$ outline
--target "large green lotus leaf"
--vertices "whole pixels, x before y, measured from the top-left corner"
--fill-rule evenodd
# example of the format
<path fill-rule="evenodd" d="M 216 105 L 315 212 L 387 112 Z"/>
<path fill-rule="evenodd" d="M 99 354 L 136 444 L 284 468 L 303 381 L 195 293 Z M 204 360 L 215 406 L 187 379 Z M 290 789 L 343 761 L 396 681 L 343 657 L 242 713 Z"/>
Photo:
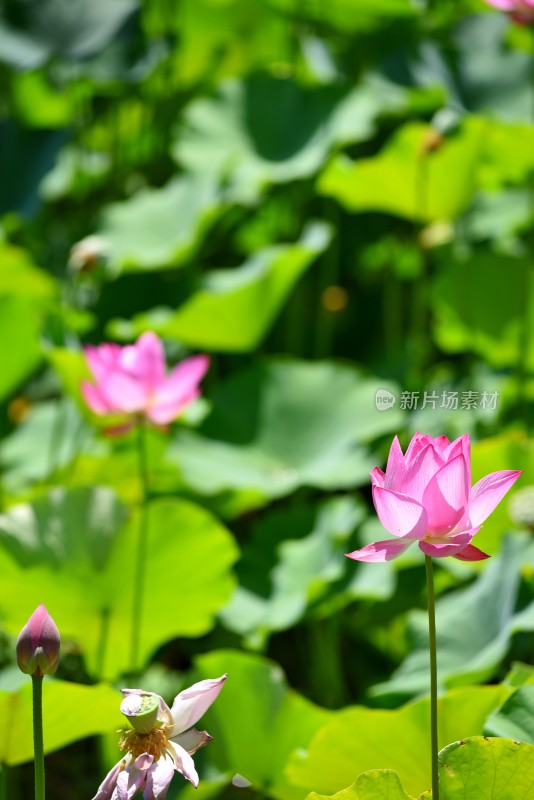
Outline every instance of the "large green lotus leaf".
<path fill-rule="evenodd" d="M 407 793 L 417 795 L 431 785 L 430 748 L 430 700 L 424 698 L 395 710 L 389 710 L 353 707 L 337 713 L 333 719 L 318 731 L 305 751 L 295 751 L 286 766 L 286 778 L 295 785 L 324 794 L 332 794 L 347 786 L 362 772 L 387 767 L 397 772 Z M 439 698 L 438 707 L 440 727 L 439 740 L 441 747 L 462 737 L 481 734 L 486 717 L 502 701 L 503 689 L 498 686 L 456 689 Z"/>
<path fill-rule="evenodd" d="M 124 719 L 119 711 L 121 696 L 109 686 L 104 684 L 89 686 L 62 681 L 45 679 L 43 687 L 43 715 L 45 723 L 44 749 L 47 754 L 83 738 L 116 730 Z M 10 765 L 16 765 L 33 759 L 32 713 L 32 688 L 29 676 L 20 687 L 13 691 L 0 690 L 0 716 L 2 720 L 3 735 L 0 740 L 0 762 Z"/>
<path fill-rule="evenodd" d="M 483 158 L 479 169 L 479 182 L 488 189 L 493 189 L 511 184 L 523 183 L 534 168 L 534 133 L 531 126 L 526 124 L 515 124 L 492 120 L 487 129 Z"/>
<path fill-rule="evenodd" d="M 159 308 L 134 318 L 134 333 L 152 330 L 169 339 L 175 339 L 189 346 L 217 351 L 247 351 L 256 348 L 266 334 L 298 279 L 327 247 L 330 240 L 330 229 L 322 223 L 315 223 L 306 228 L 300 241 L 294 244 L 274 245 L 259 251 L 239 268 L 209 272 L 203 277 L 199 289 L 175 311 Z"/>
<path fill-rule="evenodd" d="M 516 366 L 519 358 L 522 327 L 528 302 L 532 302 L 532 290 L 529 291 L 528 272 L 532 267 L 528 258 L 503 255 L 479 248 L 470 256 L 459 258 L 448 252 L 447 264 L 442 266 L 433 283 L 432 292 L 434 315 L 434 335 L 439 346 L 447 352 L 471 352 L 481 356 L 491 365 L 498 368 Z M 534 349 L 529 335 L 528 364 L 531 369 L 534 365 Z M 501 292 L 503 274 L 506 274 L 507 292 Z M 461 281 L 462 290 L 458 290 Z"/>
<path fill-rule="evenodd" d="M 24 4 L 21 22 L 23 27 L 15 27 L 4 19 L 0 19 L 0 59 L 18 68 L 25 69 L 38 66 L 53 54 L 57 54 L 75 59 L 88 57 L 99 51 L 110 42 L 127 19 L 138 6 L 137 0 L 93 0 L 89 4 L 83 0 L 69 0 L 68 4 L 60 0 L 31 0 Z"/>
<path fill-rule="evenodd" d="M 344 32 L 348 30 L 364 30 L 380 25 L 391 24 L 393 18 L 409 18 L 415 16 L 417 10 L 415 4 L 409 0 L 334 0 L 328 3 L 309 4 L 303 9 L 298 0 L 268 0 L 273 6 L 287 12 L 295 14 L 304 14 L 315 23 L 327 24 L 338 28 Z"/>
<path fill-rule="evenodd" d="M 174 178 L 162 188 L 144 188 L 128 200 L 105 207 L 98 233 L 107 243 L 110 275 L 115 275 L 122 272 L 164 269 L 180 265 L 192 255 L 210 225 L 222 209 L 222 201 L 214 179 L 209 174 L 181 176 Z"/>
<path fill-rule="evenodd" d="M 126 525 L 112 527 L 122 515 L 120 506 L 108 489 L 87 490 L 94 499 L 92 505 L 84 491 L 56 490 L 41 502 L 12 507 L 6 515 L 12 526 L 4 532 L 0 556 L 1 583 L 0 606 L 5 630 L 16 635 L 38 603 L 44 602 L 55 620 L 64 638 L 74 640 L 83 652 L 90 673 L 113 679 L 130 669 L 129 650 L 131 622 L 134 565 L 140 513 L 133 513 Z M 148 507 L 148 534 L 145 567 L 146 584 L 143 620 L 140 633 L 140 661 L 143 665 L 159 646 L 177 636 L 199 636 L 210 630 L 216 613 L 229 597 L 234 585 L 230 569 L 237 556 L 237 550 L 231 535 L 212 515 L 187 500 L 164 499 L 151 502 Z M 16 534 L 18 540 L 28 540 L 33 566 L 27 566 L 15 558 L 15 544 L 8 537 Z M 61 556 L 61 564 L 52 564 L 51 549 L 57 562 Z M 31 558 L 24 552 L 24 562 Z"/>
<path fill-rule="evenodd" d="M 318 193 L 333 197 L 351 212 L 380 211 L 417 221 L 429 221 L 454 218 L 463 212 L 470 202 L 476 188 L 476 171 L 484 138 L 485 124 L 481 119 L 473 118 L 464 122 L 456 133 L 448 137 L 432 153 L 425 149 L 433 130 L 426 125 L 414 122 L 407 123 L 395 133 L 377 156 L 353 161 L 344 155 L 336 157 L 326 168 L 319 179 Z M 454 182 L 449 178 L 455 174 Z"/>
<path fill-rule="evenodd" d="M 239 568 L 240 584 L 221 616 L 224 624 L 242 635 L 263 637 L 271 631 L 284 630 L 292 626 L 303 617 L 309 607 L 319 603 L 351 569 L 351 565 L 343 556 L 348 540 L 356 526 L 360 524 L 366 515 L 363 505 L 348 497 L 332 498 L 318 506 L 307 506 L 284 511 L 276 511 L 265 517 L 255 529 L 249 542 L 244 548 Z M 375 586 L 375 596 L 380 593 L 381 586 Z"/>
<path fill-rule="evenodd" d="M 482 681 L 494 675 L 509 647 L 514 630 L 532 630 L 534 622 L 534 602 L 520 612 L 516 611 L 520 585 L 521 569 L 534 567 L 534 545 L 530 536 L 518 534 L 504 540 L 502 553 L 492 559 L 477 580 L 466 588 L 452 592 L 437 600 L 436 619 L 438 643 L 438 669 L 440 683 L 446 687 Z M 428 620 L 425 612 L 415 611 L 410 614 L 409 625 L 410 650 L 407 658 L 388 682 L 374 688 L 373 695 L 414 695 L 427 690 L 429 683 L 428 654 Z"/>
<path fill-rule="evenodd" d="M 2 348 L 2 367 L 0 373 L 0 398 L 5 398 L 37 367 L 41 359 L 41 351 L 39 338 L 40 330 L 40 310 L 33 301 L 21 296 L 14 296 L 0 295 L 0 340 L 7 344 Z"/>
<path fill-rule="evenodd" d="M 173 149 L 173 155 L 179 163 L 192 170 L 204 172 L 208 169 L 224 177 L 242 197 L 256 197 L 263 186 L 275 183 L 284 183 L 314 175 L 322 165 L 331 148 L 337 144 L 367 140 L 374 132 L 376 119 L 380 113 L 400 110 L 406 107 L 406 93 L 387 84 L 377 86 L 372 83 L 349 92 L 338 86 L 303 88 L 292 80 L 256 75 L 241 81 L 233 81 L 223 84 L 214 98 L 198 98 L 186 109 Z"/>
<path fill-rule="evenodd" d="M 382 770 L 371 770 L 359 775 L 353 785 L 333 795 L 321 795 L 313 792 L 308 795 L 306 800 L 415 800 L 404 791 L 398 775 L 391 770 L 384 769 Z"/>
<path fill-rule="evenodd" d="M 521 686 L 507 699 L 502 706 L 490 715 L 486 723 L 485 732 L 492 736 L 508 737 L 518 741 L 526 742 L 534 745 L 534 685 L 533 684 Z"/>
<path fill-rule="evenodd" d="M 534 746 L 509 739 L 489 738 L 476 736 L 449 745 L 439 753 L 440 771 L 440 799 L 445 800 L 501 800 L 531 800 L 534 790 Z"/>
<path fill-rule="evenodd" d="M 129 511 L 111 490 L 101 487 L 69 489 L 57 488 L 30 504 L 16 504 L 0 515 L 0 538 L 3 548 L 10 553 L 21 566 L 25 567 L 43 564 L 58 568 L 75 568 L 81 571 L 102 569 L 108 560 L 117 532 L 126 520 Z"/>
<path fill-rule="evenodd" d="M 178 431 L 167 454 L 179 465 L 184 481 L 201 494 L 212 495 L 228 490 L 253 490 L 266 498 L 286 495 L 302 485 L 330 489 L 359 485 L 368 481 L 368 470 L 374 466 L 375 457 L 370 454 L 367 444 L 377 437 L 399 427 L 404 413 L 396 409 L 377 411 L 375 399 L 378 389 L 395 390 L 391 384 L 368 377 L 354 367 L 330 362 L 310 363 L 288 359 L 265 361 L 229 378 L 214 395 L 214 408 L 197 432 Z"/>
<path fill-rule="evenodd" d="M 21 248 L 0 240 L 0 296 L 7 295 L 12 295 L 39 300 L 52 299 L 57 293 L 57 284 L 51 275 L 38 268 L 28 252 Z"/>
<path fill-rule="evenodd" d="M 52 278 L 37 268 L 25 250 L 0 241 L 0 338 L 5 343 L 9 342 L 9 346 L 3 347 L 2 358 L 2 368 L 0 372 L 0 399 L 5 398 L 32 372 L 41 360 L 40 332 L 43 318 L 56 293 L 56 284 Z"/>
<path fill-rule="evenodd" d="M 203 718 L 203 724 L 215 739 L 210 745 L 209 756 L 221 770 L 231 774 L 238 773 L 251 782 L 256 790 L 282 800 L 300 800 L 303 796 L 302 791 L 291 786 L 284 775 L 284 769 L 291 752 L 297 748 L 305 748 L 315 733 L 331 719 L 334 713 L 315 705 L 305 698 L 288 688 L 283 672 L 277 664 L 259 656 L 224 649 L 199 656 L 195 661 L 201 678 L 212 678 L 228 672 L 228 679 L 219 697 Z"/>
<path fill-rule="evenodd" d="M 75 406 L 68 397 L 57 401 L 44 401 L 30 407 L 27 415 L 14 431 L 0 443 L 0 457 L 2 468 L 4 490 L 14 496 L 37 481 L 44 480 L 59 467 L 66 467 L 77 456 L 80 440 L 80 434 L 87 431 Z"/>

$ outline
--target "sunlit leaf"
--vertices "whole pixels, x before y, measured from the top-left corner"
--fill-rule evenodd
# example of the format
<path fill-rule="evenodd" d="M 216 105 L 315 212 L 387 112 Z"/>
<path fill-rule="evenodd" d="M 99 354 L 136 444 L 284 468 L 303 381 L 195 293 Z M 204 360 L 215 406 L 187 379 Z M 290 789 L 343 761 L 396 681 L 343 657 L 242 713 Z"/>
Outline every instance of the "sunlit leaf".
<path fill-rule="evenodd" d="M 438 643 L 438 670 L 440 683 L 446 687 L 482 681 L 494 675 L 510 644 L 514 630 L 532 630 L 534 625 L 534 603 L 518 612 L 517 606 L 519 594 L 521 569 L 525 566 L 534 567 L 534 546 L 530 537 L 518 536 L 506 538 L 501 554 L 494 557 L 474 583 L 466 588 L 452 592 L 436 601 L 436 619 Z M 425 612 L 412 611 L 409 624 L 410 648 L 407 658 L 388 682 L 374 688 L 373 694 L 410 696 L 427 690 L 429 686 L 428 653 L 428 621 Z"/>
<path fill-rule="evenodd" d="M 280 64 L 290 64 L 292 39 L 292 33 L 285 19 L 274 11 L 265 0 L 256 0 L 253 4 L 246 0 L 227 0 L 223 3 L 218 0 L 185 0 L 181 4 L 181 13 L 171 20 L 180 38 L 180 46 L 173 55 L 176 69 L 182 83 L 188 86 L 194 84 L 200 79 L 214 80 L 223 77 L 245 74 L 256 68 L 271 64 L 274 51 Z"/>
<path fill-rule="evenodd" d="M 108 685 L 100 684 L 92 686 L 80 685 L 63 681 L 45 679 L 43 687 L 43 716 L 45 720 L 44 752 L 49 753 L 81 739 L 115 730 L 121 725 L 122 716 L 119 711 L 121 695 Z M 0 689 L 0 714 L 3 721 L 4 734 L 1 738 L 0 753 L 0 762 L 10 765 L 16 765 L 33 759 L 32 688 L 30 677 L 25 678 L 19 689 L 10 692 Z"/>
<path fill-rule="evenodd" d="M 333 795 L 320 795 L 315 792 L 309 794 L 306 800 L 342 800 L 413 800 L 403 789 L 397 774 L 390 770 L 371 770 L 361 774 L 353 785 Z"/>
<path fill-rule="evenodd" d="M 179 431 L 174 439 L 168 454 L 179 466 L 183 479 L 199 493 L 213 495 L 228 489 L 253 490 L 266 497 L 282 496 L 303 485 L 327 489 L 359 485 L 368 480 L 368 472 L 375 464 L 367 446 L 373 439 L 399 426 L 403 413 L 393 408 L 383 412 L 376 408 L 377 389 L 392 389 L 391 384 L 368 377 L 353 367 L 331 362 L 309 363 L 289 360 L 269 360 L 244 372 L 233 376 L 215 393 L 213 410 L 197 432 Z"/>
<path fill-rule="evenodd" d="M 0 443 L 0 457 L 3 467 L 3 481 L 5 490 L 17 493 L 34 482 L 44 480 L 58 467 L 65 467 L 76 455 L 80 441 L 80 436 L 86 429 L 73 403 L 66 399 L 58 402 L 42 402 L 30 407 L 27 414 L 12 434 Z"/>
<path fill-rule="evenodd" d="M 329 500 L 317 508 L 307 507 L 272 514 L 263 519 L 244 550 L 240 567 L 240 584 L 222 615 L 223 623 L 240 634 L 264 635 L 271 631 L 287 629 L 301 619 L 309 606 L 320 602 L 332 585 L 339 581 L 351 565 L 341 554 L 350 535 L 366 514 L 363 506 L 347 497 Z"/>
<path fill-rule="evenodd" d="M 512 738 L 516 741 L 526 742 L 534 745 L 534 686 L 530 677 L 530 685 L 520 686 L 503 704 L 499 709 L 494 711 L 489 717 L 486 723 L 485 730 L 488 735 Z"/>
<path fill-rule="evenodd" d="M 530 799 L 534 786 L 534 746 L 516 742 L 511 739 L 491 739 L 476 736 L 450 745 L 440 752 L 440 796 L 447 800 L 526 800 Z"/>
<path fill-rule="evenodd" d="M 346 156 L 340 156 L 329 164 L 319 179 L 318 189 L 321 193 L 335 198 L 351 212 L 381 211 L 414 220 L 425 221 L 454 218 L 464 210 L 471 200 L 476 187 L 476 173 L 485 127 L 481 120 L 474 118 L 463 124 L 459 131 L 441 141 L 434 147 L 429 144 L 435 135 L 429 127 L 421 123 L 408 123 L 397 131 L 377 156 L 353 161 Z M 454 181 L 449 180 L 452 173 L 456 176 Z"/>
<path fill-rule="evenodd" d="M 301 240 L 294 244 L 274 245 L 259 251 L 242 266 L 226 270 L 219 270 L 205 274 L 198 290 L 176 310 L 158 308 L 137 317 L 134 321 L 132 333 L 138 334 L 144 330 L 152 330 L 169 339 L 175 339 L 189 346 L 219 351 L 241 351 L 254 349 L 264 337 L 293 287 L 303 273 L 327 247 L 330 240 L 330 230 L 323 224 L 317 223 L 307 227 Z"/>
<path fill-rule="evenodd" d="M 173 179 L 162 188 L 148 188 L 141 190 L 130 199 L 107 207 L 103 213 L 102 223 L 98 232 L 106 242 L 109 252 L 109 269 L 112 276 L 120 272 L 162 269 L 179 265 L 189 258 L 202 239 L 211 223 L 222 210 L 222 201 L 214 179 L 208 175 L 187 175 Z"/>
<path fill-rule="evenodd" d="M 306 747 L 317 730 L 329 721 L 333 713 L 315 705 L 305 698 L 288 688 L 283 672 L 276 663 L 254 655 L 228 650 L 221 650 L 199 656 L 195 662 L 201 678 L 211 678 L 227 672 L 229 677 L 217 701 L 203 718 L 207 730 L 215 737 L 210 746 L 210 757 L 220 769 L 232 774 L 238 773 L 251 782 L 257 791 L 268 791 L 271 796 L 280 800 L 297 800 L 302 797 L 302 792 L 289 784 L 283 770 L 293 749 Z"/>
<path fill-rule="evenodd" d="M 430 701 L 426 698 L 404 706 L 396 710 L 385 710 L 360 707 L 349 708 L 337 713 L 333 720 L 318 731 L 305 751 L 295 752 L 288 763 L 286 774 L 289 781 L 309 791 L 313 789 L 321 794 L 332 794 L 349 785 L 363 771 L 386 768 L 396 771 L 407 792 L 417 796 L 431 785 L 429 721 L 430 717 Z M 486 716 L 499 704 L 502 693 L 501 686 L 456 689 L 439 698 L 440 746 L 463 737 L 481 734 Z"/>
<path fill-rule="evenodd" d="M 44 601 L 65 639 L 73 639 L 82 650 L 91 673 L 113 678 L 131 668 L 130 653 L 132 593 L 137 590 L 132 580 L 140 515 L 134 514 L 125 526 L 119 527 L 121 512 L 110 490 L 99 489 L 92 492 L 57 490 L 37 504 L 11 507 L 7 515 L 18 541 L 26 539 L 32 547 L 37 564 L 27 567 L 14 557 L 16 541 L 9 542 L 0 549 L 0 569 L 3 577 L 0 592 L 0 606 L 6 631 L 16 634 L 37 605 Z M 149 509 L 149 531 L 145 567 L 146 585 L 141 640 L 140 662 L 145 663 L 157 647 L 176 636 L 197 636 L 209 631 L 214 622 L 214 616 L 230 595 L 234 584 L 230 569 L 237 555 L 233 538 L 209 513 L 187 501 L 170 499 L 151 502 Z M 50 563 L 49 549 L 62 556 L 60 565 Z"/>
<path fill-rule="evenodd" d="M 262 76 L 254 76 L 242 81 L 225 83 L 213 99 L 199 98 L 190 105 L 178 130 L 173 152 L 177 161 L 192 170 L 205 171 L 207 167 L 227 180 L 241 198 L 254 198 L 262 187 L 274 183 L 282 183 L 311 176 L 321 167 L 330 149 L 337 144 L 365 140 L 373 134 L 378 114 L 403 108 L 407 100 L 403 92 L 385 84 L 377 86 L 370 84 L 349 92 L 337 86 L 302 88 L 292 80 Z"/>

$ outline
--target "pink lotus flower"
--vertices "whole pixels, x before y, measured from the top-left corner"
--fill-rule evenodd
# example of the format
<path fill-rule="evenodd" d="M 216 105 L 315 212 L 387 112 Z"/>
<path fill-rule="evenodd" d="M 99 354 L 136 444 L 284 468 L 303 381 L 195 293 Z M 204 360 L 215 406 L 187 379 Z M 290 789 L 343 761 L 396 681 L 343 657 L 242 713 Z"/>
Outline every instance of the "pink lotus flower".
<path fill-rule="evenodd" d="M 534 0 L 484 0 L 488 5 L 506 12 L 512 20 L 519 24 L 526 25 L 534 22 Z"/>
<path fill-rule="evenodd" d="M 438 557 L 452 556 L 462 561 L 477 561 L 490 557 L 471 544 L 474 535 L 520 475 L 521 471 L 505 470 L 489 474 L 471 487 L 470 452 L 469 435 L 463 435 L 451 443 L 445 436 L 435 438 L 416 432 L 404 455 L 396 436 L 391 446 L 385 473 L 377 467 L 371 471 L 373 500 L 378 516 L 384 527 L 397 538 L 370 544 L 347 555 L 352 559 L 371 562 L 389 561 L 399 556 L 414 542 L 418 542 L 419 547 L 427 556 Z"/>
<path fill-rule="evenodd" d="M 143 800 L 164 800 L 175 771 L 180 773 L 197 788 L 199 780 L 191 755 L 212 739 L 208 733 L 192 727 L 215 700 L 222 688 L 227 676 L 223 674 L 220 678 L 200 681 L 177 695 L 171 709 L 158 694 L 139 690 L 125 689 L 121 690 L 125 697 L 121 704 L 121 711 L 128 719 L 132 727 L 124 731 L 119 742 L 119 747 L 126 752 L 126 756 L 112 768 L 99 788 L 93 800 L 131 800 L 139 791 L 143 791 Z"/>
<path fill-rule="evenodd" d="M 141 335 L 135 344 L 122 347 L 112 343 L 106 343 L 99 346 L 86 346 L 85 353 L 88 364 L 96 383 L 83 382 L 82 387 L 83 396 L 90 409 L 98 415 L 125 415 L 125 424 L 119 428 L 125 430 L 132 426 L 137 416 L 144 416 L 157 425 L 165 425 L 176 419 L 189 403 L 199 395 L 199 383 L 208 369 L 209 359 L 204 355 L 187 358 L 166 375 L 165 357 L 162 342 L 155 333 L 148 332 Z"/>
<path fill-rule="evenodd" d="M 18 637 L 16 645 L 16 655 L 19 668 L 24 673 L 38 677 L 55 673 L 59 662 L 60 642 L 60 636 L 57 626 L 44 605 L 40 604 L 23 627 Z"/>

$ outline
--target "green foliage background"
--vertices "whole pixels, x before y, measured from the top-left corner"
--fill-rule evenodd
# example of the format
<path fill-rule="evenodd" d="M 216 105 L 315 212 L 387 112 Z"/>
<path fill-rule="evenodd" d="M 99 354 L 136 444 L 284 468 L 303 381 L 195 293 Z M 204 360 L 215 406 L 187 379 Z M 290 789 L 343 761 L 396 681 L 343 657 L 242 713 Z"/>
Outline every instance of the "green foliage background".
<path fill-rule="evenodd" d="M 0 465 L 0 747 L 1 781 L 13 800 L 31 792 L 29 685 L 14 668 L 14 638 L 37 604 L 44 601 L 63 633 L 63 654 L 58 678 L 45 683 L 49 798 L 90 798 L 116 756 L 119 693 L 128 669 L 132 561 L 141 494 L 134 434 L 111 440 L 81 400 L 80 383 L 88 374 L 81 346 L 106 340 L 129 342 L 148 329 L 163 337 L 170 366 L 192 351 L 212 356 L 203 396 L 169 430 L 148 430 L 149 510 L 148 592 L 142 637 L 143 687 L 171 697 L 191 680 L 230 673 L 226 687 L 204 722 L 216 740 L 198 756 L 201 800 L 256 795 L 279 800 L 303 800 L 309 792 L 347 794 L 346 800 L 420 797 L 429 787 L 425 596 L 421 554 L 414 548 L 392 564 L 349 563 L 342 554 L 382 536 L 370 502 L 367 471 L 384 460 L 395 432 L 405 446 L 414 432 L 472 436 L 474 480 L 500 468 L 526 471 L 517 491 L 534 482 L 534 457 L 530 441 L 534 393 L 533 171 L 534 167 L 534 33 L 477 0 L 138 0 L 3 0 L 0 4 Z M 526 518 L 512 517 L 508 497 L 476 537 L 493 560 L 478 566 L 445 559 L 437 566 L 439 655 L 441 683 L 444 800 L 480 798 L 488 785 L 510 787 L 510 800 L 529 796 L 533 754 L 532 695 L 534 550 Z M 449 781 L 451 772 L 469 769 L 483 776 L 470 794 Z M 374 398 L 381 389 L 395 396 L 395 407 L 379 411 Z M 169 799 L 193 791 L 176 778 Z M 418 396 L 417 408 L 404 408 L 403 392 Z M 507 739 L 479 739 L 480 734 L 521 739 L 521 749 Z M 487 770 L 498 758 L 502 772 Z"/>

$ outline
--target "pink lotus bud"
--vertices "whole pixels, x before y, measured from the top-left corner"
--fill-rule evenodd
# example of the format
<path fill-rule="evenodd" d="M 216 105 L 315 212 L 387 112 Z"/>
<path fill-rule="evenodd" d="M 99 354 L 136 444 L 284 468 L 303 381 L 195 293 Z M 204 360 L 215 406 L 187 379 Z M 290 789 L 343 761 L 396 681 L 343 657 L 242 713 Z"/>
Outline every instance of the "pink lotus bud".
<path fill-rule="evenodd" d="M 60 642 L 60 637 L 58 628 L 44 605 L 42 603 L 34 612 L 18 636 L 16 647 L 17 663 L 22 672 L 38 677 L 56 672 L 59 660 Z"/>

